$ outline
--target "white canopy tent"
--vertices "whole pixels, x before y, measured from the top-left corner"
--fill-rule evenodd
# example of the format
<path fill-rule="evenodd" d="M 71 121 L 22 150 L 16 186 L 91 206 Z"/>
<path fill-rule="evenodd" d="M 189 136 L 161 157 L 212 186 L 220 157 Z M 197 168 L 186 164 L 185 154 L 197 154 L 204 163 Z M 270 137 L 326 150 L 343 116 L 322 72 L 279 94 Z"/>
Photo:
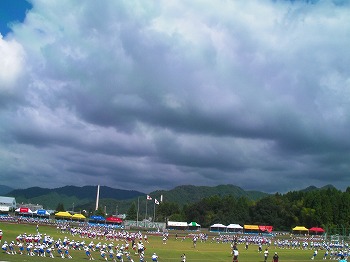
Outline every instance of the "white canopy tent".
<path fill-rule="evenodd" d="M 170 229 L 186 229 L 188 226 L 187 222 L 182 222 L 172 221 L 168 221 L 167 224 L 167 228 Z"/>
<path fill-rule="evenodd" d="M 221 224 L 214 224 L 210 226 L 210 231 L 213 232 L 211 231 L 220 232 L 225 232 L 227 227 L 225 225 Z"/>
<path fill-rule="evenodd" d="M 188 226 L 187 222 L 182 222 L 168 221 L 168 226 L 184 227 L 187 227 Z"/>
<path fill-rule="evenodd" d="M 225 228 L 227 228 L 227 232 L 238 232 L 243 230 L 243 227 L 241 225 L 237 224 L 230 224 Z"/>

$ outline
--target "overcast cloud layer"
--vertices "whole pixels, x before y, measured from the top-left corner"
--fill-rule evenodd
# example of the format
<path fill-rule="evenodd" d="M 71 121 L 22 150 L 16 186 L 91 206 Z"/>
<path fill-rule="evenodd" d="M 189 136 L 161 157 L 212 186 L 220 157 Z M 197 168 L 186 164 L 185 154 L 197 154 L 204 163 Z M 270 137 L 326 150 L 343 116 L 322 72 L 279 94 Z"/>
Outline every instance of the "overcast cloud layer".
<path fill-rule="evenodd" d="M 187 184 L 202 185 L 234 184 L 243 188 L 268 192 L 284 192 L 313 185 L 320 186 L 332 184 L 343 191 L 350 183 L 350 22 L 350 5 L 341 1 L 187 1 L 183 0 L 151 1 L 134 0 L 116 1 L 105 1 L 31 0 L 33 7 L 27 14 L 24 22 L 12 25 L 12 32 L 0 38 L 0 183 L 17 188 L 25 188 L 33 186 L 56 187 L 67 185 L 103 185 L 146 192 Z"/>

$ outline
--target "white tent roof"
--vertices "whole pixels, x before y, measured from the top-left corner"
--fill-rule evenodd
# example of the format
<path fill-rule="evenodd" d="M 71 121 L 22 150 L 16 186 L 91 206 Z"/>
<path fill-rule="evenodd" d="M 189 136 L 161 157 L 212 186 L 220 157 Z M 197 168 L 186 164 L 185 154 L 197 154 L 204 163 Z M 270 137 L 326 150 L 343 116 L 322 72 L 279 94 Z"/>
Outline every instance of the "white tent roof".
<path fill-rule="evenodd" d="M 184 227 L 187 227 L 188 226 L 187 222 L 180 222 L 172 221 L 168 221 L 168 226 Z"/>
<path fill-rule="evenodd" d="M 243 229 L 243 227 L 241 225 L 237 224 L 231 224 L 227 226 L 227 228 L 234 229 Z"/>
<path fill-rule="evenodd" d="M 218 227 L 222 228 L 226 228 L 226 226 L 222 224 L 214 224 L 209 227 L 220 228 Z"/>
<path fill-rule="evenodd" d="M 193 226 L 191 227 L 196 226 L 200 227 L 201 225 L 196 222 L 192 222 L 188 223 L 188 226 Z"/>

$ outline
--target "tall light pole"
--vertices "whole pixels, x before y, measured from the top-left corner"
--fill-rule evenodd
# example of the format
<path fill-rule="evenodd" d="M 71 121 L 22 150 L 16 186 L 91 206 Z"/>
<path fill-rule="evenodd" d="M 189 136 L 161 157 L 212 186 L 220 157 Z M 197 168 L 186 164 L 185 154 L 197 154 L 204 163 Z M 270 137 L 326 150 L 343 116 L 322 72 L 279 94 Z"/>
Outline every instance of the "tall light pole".
<path fill-rule="evenodd" d="M 97 211 L 98 210 L 99 202 L 100 189 L 100 185 L 98 185 L 97 190 L 96 202 L 96 206 L 95 210 Z"/>

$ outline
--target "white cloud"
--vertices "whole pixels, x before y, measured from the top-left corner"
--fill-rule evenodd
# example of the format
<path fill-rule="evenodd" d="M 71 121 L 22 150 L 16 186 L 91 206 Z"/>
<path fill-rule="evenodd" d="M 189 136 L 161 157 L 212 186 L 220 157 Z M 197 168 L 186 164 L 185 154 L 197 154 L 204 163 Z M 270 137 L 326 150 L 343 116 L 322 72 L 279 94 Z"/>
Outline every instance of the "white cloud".
<path fill-rule="evenodd" d="M 0 66 L 0 94 L 5 91 L 7 92 L 11 90 L 20 76 L 22 72 L 25 60 L 25 54 L 22 47 L 20 43 L 19 43 L 14 39 L 5 39 L 0 35 L 0 55 L 1 59 Z"/>

